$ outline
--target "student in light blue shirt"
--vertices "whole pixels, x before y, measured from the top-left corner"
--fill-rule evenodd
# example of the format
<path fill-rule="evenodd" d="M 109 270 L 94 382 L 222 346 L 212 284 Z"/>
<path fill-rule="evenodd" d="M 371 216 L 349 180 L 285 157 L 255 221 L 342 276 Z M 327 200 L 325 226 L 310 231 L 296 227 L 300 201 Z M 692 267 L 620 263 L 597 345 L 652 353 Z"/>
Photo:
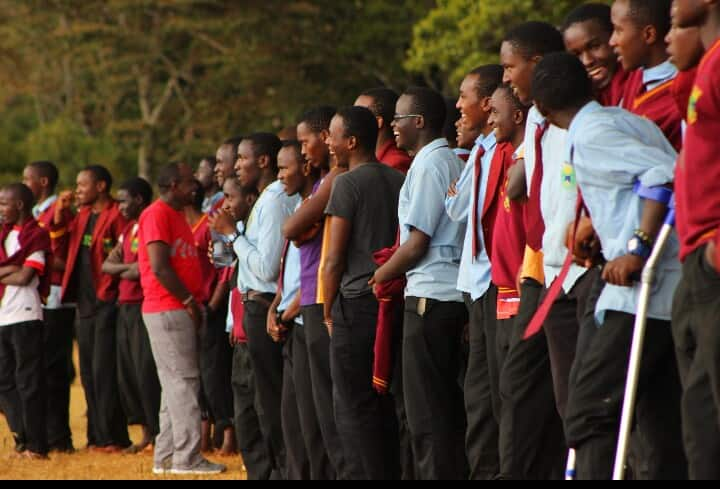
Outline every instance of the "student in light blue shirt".
<path fill-rule="evenodd" d="M 475 208 L 477 225 L 481 220 L 491 162 L 495 152 L 496 142 L 492 127 L 488 123 L 491 96 L 502 81 L 502 67 L 498 65 L 484 65 L 467 74 L 460 87 L 460 94 L 457 105 L 461 112 L 461 123 L 464 130 L 476 130 L 480 132 L 463 172 L 446 199 L 446 211 L 452 220 L 466 224 L 457 285 L 457 289 L 464 294 L 467 309 L 469 313 L 467 366 L 464 380 L 465 404 L 468 425 L 466 435 L 466 449 L 471 479 L 484 479 L 496 477 L 499 469 L 498 450 L 498 427 L 493 412 L 490 392 L 497 386 L 488 371 L 497 371 L 495 355 L 495 296 L 492 292 L 490 263 L 482 232 L 474 233 L 472 214 Z M 473 256 L 473 242 L 477 253 Z M 486 314 L 489 306 L 493 314 Z M 476 174 L 477 165 L 481 166 Z"/>
<path fill-rule="evenodd" d="M 662 188 L 672 182 L 676 154 L 656 124 L 617 108 L 603 108 L 593 100 L 591 82 L 580 61 L 570 54 L 547 55 L 537 66 L 533 80 L 533 96 L 540 111 L 555 125 L 569 129 L 567 148 L 568 162 L 573 165 L 584 203 L 600 241 L 605 265 L 597 289 L 601 291 L 593 314 L 587 314 L 582 335 L 589 329 L 590 338 L 577 353 L 565 422 L 569 446 L 577 451 L 577 477 L 607 479 L 611 477 L 639 287 L 635 277 L 642 270 L 667 211 L 667 202 L 663 202 Z M 680 415 L 680 387 L 669 320 L 672 295 L 680 277 L 677 239 L 673 234 L 661 258 L 649 302 L 648 319 L 635 416 L 638 431 L 643 433 L 643 459 L 638 462 L 647 465 L 650 479 L 688 477 L 683 451 Z M 642 198 L 636 187 L 653 190 L 657 197 Z"/>
<path fill-rule="evenodd" d="M 244 304 L 244 323 L 250 354 L 254 366 L 259 405 L 264 414 L 261 418 L 262 431 L 271 447 L 275 465 L 285 475 L 286 458 L 282 435 L 280 406 L 282 381 L 282 348 L 269 337 L 266 331 L 266 324 L 268 309 L 275 296 L 281 256 L 283 250 L 282 225 L 298 203 L 298 198 L 285 195 L 282 184 L 277 179 L 277 155 L 281 146 L 280 140 L 274 135 L 266 133 L 257 133 L 243 138 L 238 148 L 238 159 L 234 169 L 242 187 L 256 187 L 260 194 L 245 225 L 238 223 L 238 232 L 225 236 L 226 241 L 232 242 L 237 259 L 238 287 L 242 293 Z"/>
<path fill-rule="evenodd" d="M 456 288 L 461 249 L 463 226 L 450 220 L 445 211 L 444 203 L 446 190 L 462 171 L 462 163 L 452 151 L 442 133 L 446 112 L 444 98 L 438 93 L 428 88 L 409 88 L 398 100 L 392 125 L 399 148 L 406 150 L 414 159 L 400 192 L 398 215 L 400 230 L 399 247 L 391 258 L 374 273 L 373 282 L 379 284 L 406 275 L 402 368 L 404 395 L 415 461 L 420 479 L 462 479 L 466 471 L 463 457 L 458 457 L 464 450 L 463 394 L 457 382 L 460 368 L 460 341 L 467 315 L 461 294 Z"/>

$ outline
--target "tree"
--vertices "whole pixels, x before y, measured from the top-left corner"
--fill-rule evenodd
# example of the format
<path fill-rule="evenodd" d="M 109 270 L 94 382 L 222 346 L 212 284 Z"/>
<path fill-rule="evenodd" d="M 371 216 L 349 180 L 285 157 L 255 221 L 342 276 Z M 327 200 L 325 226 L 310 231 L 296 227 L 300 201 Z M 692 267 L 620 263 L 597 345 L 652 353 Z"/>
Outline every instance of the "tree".
<path fill-rule="evenodd" d="M 501 40 L 509 28 L 523 21 L 542 20 L 558 25 L 571 9 L 586 2 L 586 0 L 438 0 L 436 8 L 432 9 L 414 28 L 412 44 L 404 66 L 410 71 L 422 75 L 428 84 L 449 94 L 455 93 L 464 75 L 478 65 L 498 62 Z"/>

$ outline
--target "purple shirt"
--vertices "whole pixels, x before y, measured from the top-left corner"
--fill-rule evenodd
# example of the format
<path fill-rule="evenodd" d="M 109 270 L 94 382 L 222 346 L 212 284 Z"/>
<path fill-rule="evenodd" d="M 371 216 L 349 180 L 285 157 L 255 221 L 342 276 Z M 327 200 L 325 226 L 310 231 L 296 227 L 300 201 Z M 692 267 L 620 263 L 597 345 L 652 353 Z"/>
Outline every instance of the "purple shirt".
<path fill-rule="evenodd" d="M 314 237 L 300 246 L 301 272 L 301 300 L 300 305 L 305 306 L 312 305 L 317 303 L 317 297 L 318 275 L 321 256 L 323 235 L 323 227 L 322 224 Z M 321 180 L 315 183 L 310 199 L 316 193 L 322 181 Z"/>

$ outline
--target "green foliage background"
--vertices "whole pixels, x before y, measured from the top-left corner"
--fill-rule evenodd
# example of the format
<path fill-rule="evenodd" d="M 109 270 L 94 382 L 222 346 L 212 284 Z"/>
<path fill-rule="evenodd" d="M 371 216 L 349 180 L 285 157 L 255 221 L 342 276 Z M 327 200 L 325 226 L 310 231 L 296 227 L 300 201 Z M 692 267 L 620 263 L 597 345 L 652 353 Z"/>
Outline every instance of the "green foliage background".
<path fill-rule="evenodd" d="M 106 164 L 119 179 L 138 173 L 149 176 L 166 161 L 183 160 L 194 163 L 206 154 L 212 154 L 224 138 L 257 130 L 275 131 L 293 125 L 301 111 L 316 104 L 350 105 L 362 89 L 385 84 L 399 91 L 411 84 L 425 83 L 453 96 L 464 73 L 478 64 L 496 60 L 500 41 L 507 27 L 525 20 L 540 19 L 557 23 L 579 0 L 345 0 L 0 0 L 0 135 L 0 181 L 18 180 L 24 164 L 35 159 L 50 159 L 60 164 L 63 186 L 72 185 L 76 171 L 88 163 Z"/>

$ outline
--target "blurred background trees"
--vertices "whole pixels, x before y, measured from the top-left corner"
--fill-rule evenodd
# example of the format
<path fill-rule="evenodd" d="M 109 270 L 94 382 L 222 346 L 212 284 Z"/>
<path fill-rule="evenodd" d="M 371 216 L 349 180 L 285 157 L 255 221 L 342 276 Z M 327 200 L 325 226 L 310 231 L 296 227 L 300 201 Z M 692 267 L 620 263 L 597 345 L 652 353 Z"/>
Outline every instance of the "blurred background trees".
<path fill-rule="evenodd" d="M 194 162 L 206 154 L 212 154 L 223 138 L 256 130 L 276 131 L 294 124 L 301 111 L 316 104 L 350 105 L 360 90 L 384 84 L 399 90 L 410 84 L 425 83 L 453 96 L 463 73 L 478 64 L 497 60 L 498 43 L 507 27 L 526 19 L 541 19 L 559 22 L 576 0 L 349 0 L 340 2 L 327 0 L 0 0 L 0 169 L 0 181 L 17 180 L 24 165 L 34 159 L 51 159 L 60 165 L 64 185 L 72 184 L 76 170 L 92 162 L 106 165 L 121 179 L 134 173 L 152 177 L 154 169 L 173 159 Z"/>

